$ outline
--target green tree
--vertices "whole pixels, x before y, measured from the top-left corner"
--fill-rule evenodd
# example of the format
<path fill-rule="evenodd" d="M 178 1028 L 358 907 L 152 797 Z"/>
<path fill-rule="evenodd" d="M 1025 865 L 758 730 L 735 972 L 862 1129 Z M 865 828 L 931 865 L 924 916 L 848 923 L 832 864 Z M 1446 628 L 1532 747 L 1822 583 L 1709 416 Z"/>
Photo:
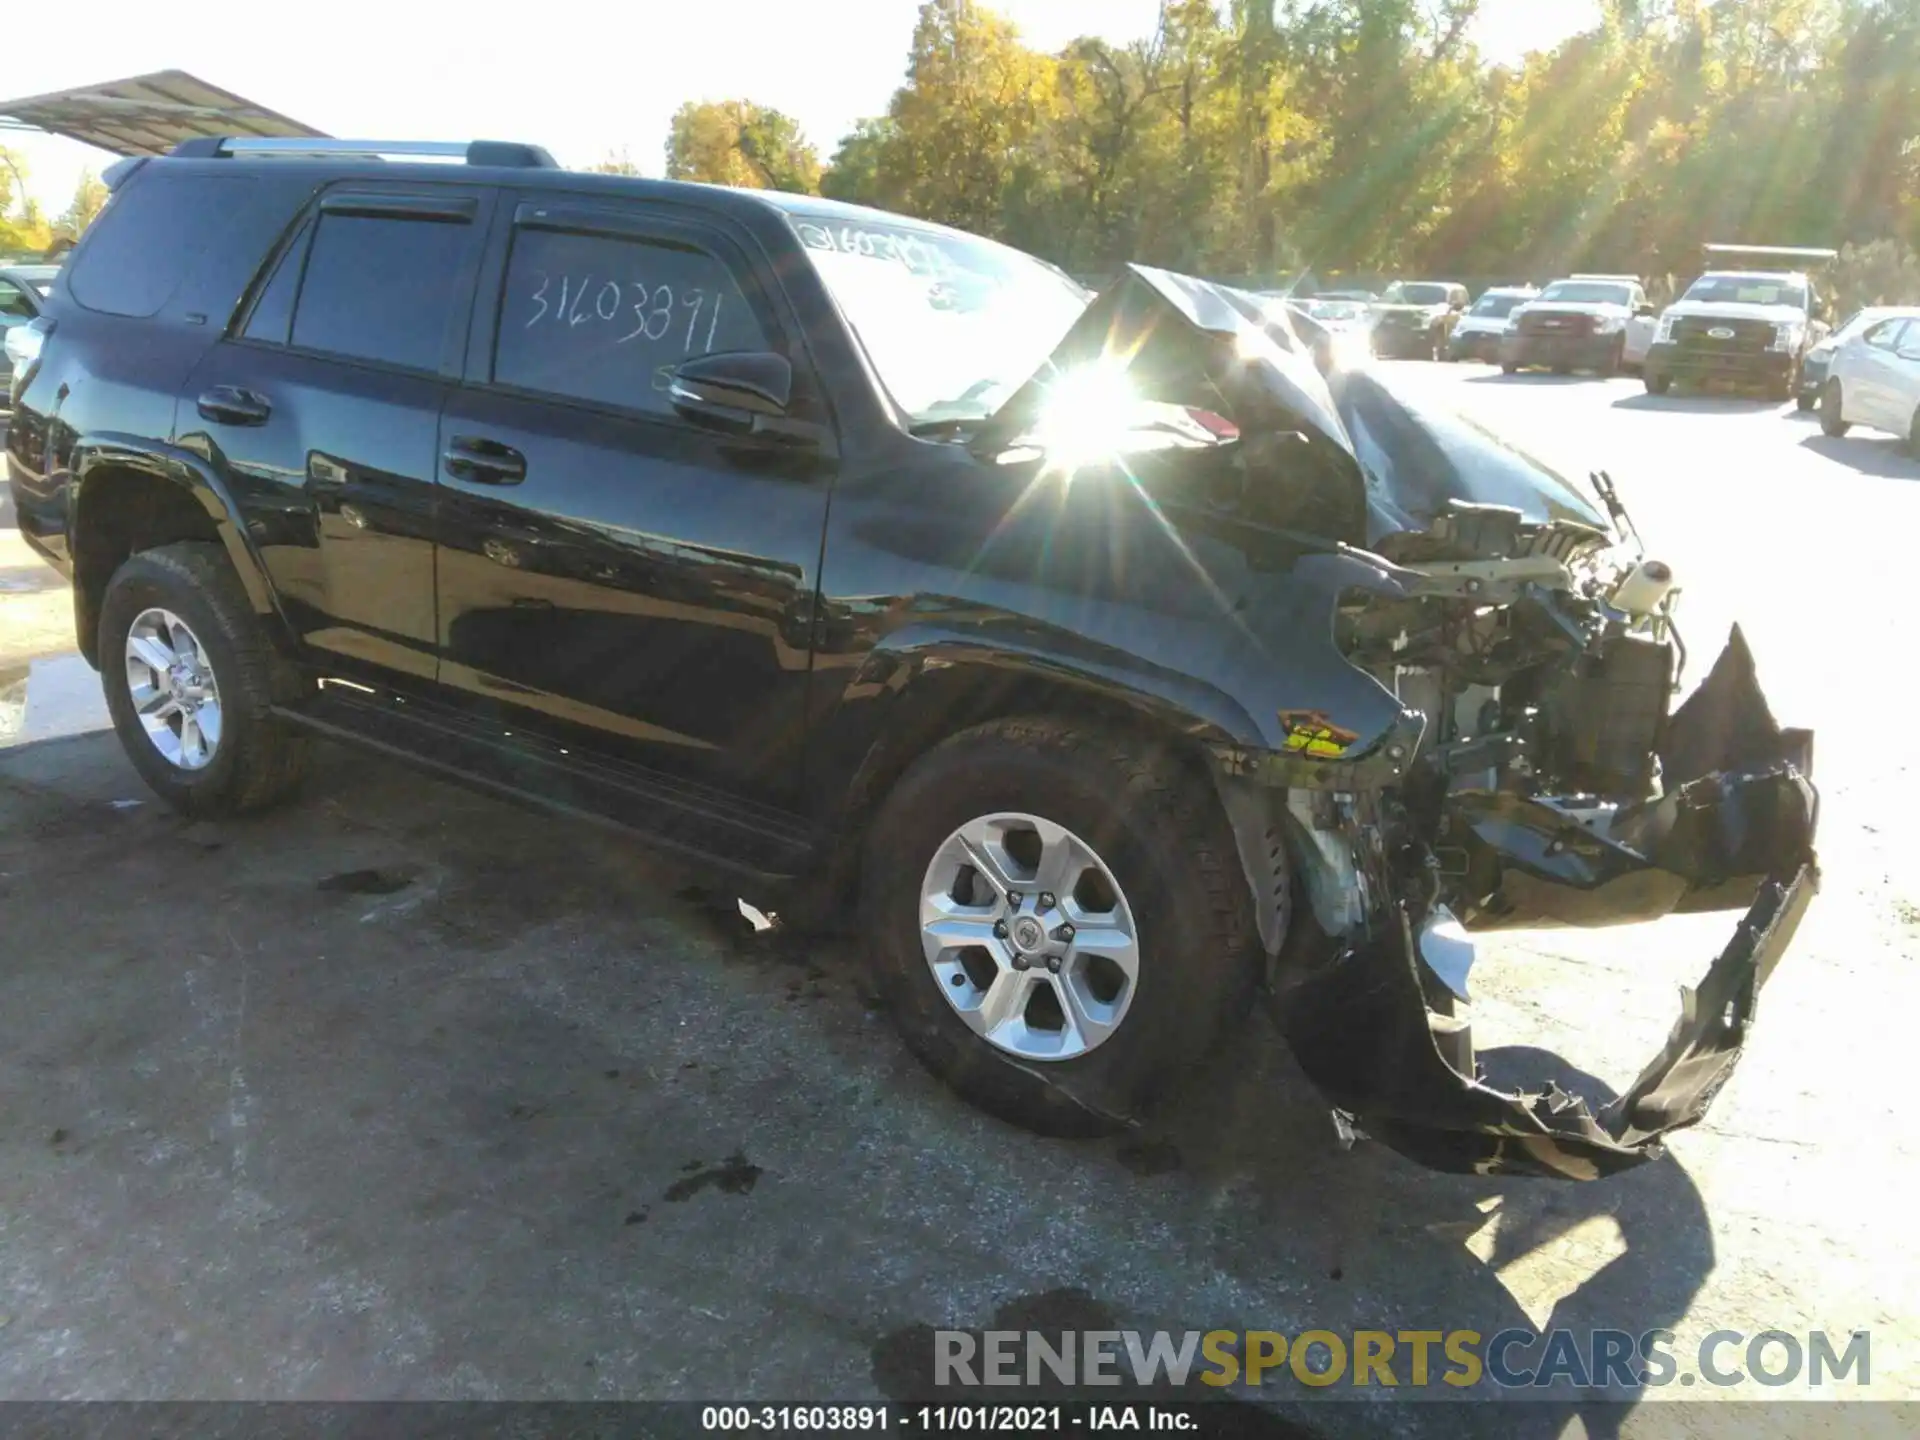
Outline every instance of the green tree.
<path fill-rule="evenodd" d="M 666 150 L 667 178 L 743 187 L 814 193 L 818 191 L 821 169 L 818 156 L 793 119 L 779 111 L 743 100 L 684 103 L 672 118 Z"/>
<path fill-rule="evenodd" d="M 77 239 L 81 235 L 104 206 L 109 194 L 106 186 L 96 173 L 89 169 L 83 171 L 77 183 L 70 203 L 57 222 L 58 231 Z"/>

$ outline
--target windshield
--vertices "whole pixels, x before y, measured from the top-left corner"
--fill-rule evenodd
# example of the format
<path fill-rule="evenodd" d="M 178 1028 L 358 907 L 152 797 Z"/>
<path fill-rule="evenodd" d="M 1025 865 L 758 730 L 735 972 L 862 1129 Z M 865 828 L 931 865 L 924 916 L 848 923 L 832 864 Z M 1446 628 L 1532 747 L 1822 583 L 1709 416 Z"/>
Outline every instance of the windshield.
<path fill-rule="evenodd" d="M 915 421 L 986 419 L 1043 364 L 1092 297 L 1070 279 L 1027 255 L 996 243 L 955 233 L 865 219 L 849 220 L 799 215 L 790 218 L 819 275 L 843 310 L 890 396 Z"/>
<path fill-rule="evenodd" d="M 1472 307 L 1469 313 L 1474 316 L 1492 317 L 1499 318 L 1509 315 L 1511 311 L 1529 297 L 1517 295 L 1507 295 L 1485 294 Z"/>
<path fill-rule="evenodd" d="M 1707 275 L 1697 279 L 1681 298 L 1686 301 L 1745 304 L 1767 306 L 1787 306 L 1804 310 L 1807 305 L 1807 290 L 1804 284 L 1786 277 L 1719 275 Z"/>
<path fill-rule="evenodd" d="M 1439 305 L 1449 303 L 1448 285 L 1441 283 L 1397 282 L 1389 286 L 1383 297 L 1387 302 L 1416 305 Z"/>
<path fill-rule="evenodd" d="M 1546 287 L 1539 298 L 1543 302 L 1557 301 L 1570 303 L 1632 305 L 1632 292 L 1629 286 L 1599 282 L 1557 282 Z"/>
<path fill-rule="evenodd" d="M 1318 320 L 1352 320 L 1362 318 L 1366 313 L 1366 307 L 1360 303 L 1349 301 L 1315 301 L 1308 308 L 1309 315 Z"/>

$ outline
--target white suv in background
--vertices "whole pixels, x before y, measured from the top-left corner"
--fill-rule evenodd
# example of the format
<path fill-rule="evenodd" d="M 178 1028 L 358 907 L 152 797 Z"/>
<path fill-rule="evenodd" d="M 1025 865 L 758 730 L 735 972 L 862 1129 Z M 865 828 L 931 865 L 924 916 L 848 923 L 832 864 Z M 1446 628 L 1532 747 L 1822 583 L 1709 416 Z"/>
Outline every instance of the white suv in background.
<path fill-rule="evenodd" d="M 1820 398 L 1820 420 L 1825 434 L 1838 438 L 1856 424 L 1904 437 L 1909 453 L 1920 459 L 1920 307 L 1893 310 L 1840 345 L 1834 353 Z"/>
<path fill-rule="evenodd" d="M 1488 288 L 1458 320 L 1449 338 L 1445 357 L 1450 361 L 1473 360 L 1496 362 L 1499 357 L 1500 340 L 1505 332 L 1509 315 L 1518 306 L 1538 296 L 1540 292 L 1534 286 L 1504 286 Z"/>

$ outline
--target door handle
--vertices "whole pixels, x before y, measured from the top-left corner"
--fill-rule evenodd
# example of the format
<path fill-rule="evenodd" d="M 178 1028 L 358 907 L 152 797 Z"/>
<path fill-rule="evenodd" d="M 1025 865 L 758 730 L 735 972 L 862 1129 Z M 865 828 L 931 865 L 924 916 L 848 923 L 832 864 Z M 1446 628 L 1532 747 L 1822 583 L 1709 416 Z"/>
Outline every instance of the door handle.
<path fill-rule="evenodd" d="M 271 412 L 271 403 L 263 396 L 244 388 L 229 386 L 214 386 L 198 397 L 197 409 L 200 416 L 210 422 L 232 425 L 259 425 L 265 423 Z"/>
<path fill-rule="evenodd" d="M 443 468 L 450 477 L 478 483 L 505 485 L 520 483 L 526 477 L 526 461 L 521 452 L 498 441 L 476 436 L 453 436 L 442 456 Z"/>

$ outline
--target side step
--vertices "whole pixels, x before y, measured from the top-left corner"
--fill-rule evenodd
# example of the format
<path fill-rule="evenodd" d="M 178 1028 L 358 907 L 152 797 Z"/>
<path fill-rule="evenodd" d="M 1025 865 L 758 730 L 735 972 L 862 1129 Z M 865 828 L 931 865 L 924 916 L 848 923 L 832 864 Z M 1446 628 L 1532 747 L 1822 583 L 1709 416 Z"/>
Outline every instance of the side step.
<path fill-rule="evenodd" d="M 812 831 L 797 817 L 603 755 L 587 757 L 522 733 L 508 734 L 455 709 L 417 698 L 326 684 L 314 699 L 298 707 L 275 707 L 276 716 L 330 738 L 376 750 L 437 775 L 490 794 L 619 829 L 644 842 L 725 871 L 775 883 L 799 877 L 811 867 L 819 848 Z"/>

